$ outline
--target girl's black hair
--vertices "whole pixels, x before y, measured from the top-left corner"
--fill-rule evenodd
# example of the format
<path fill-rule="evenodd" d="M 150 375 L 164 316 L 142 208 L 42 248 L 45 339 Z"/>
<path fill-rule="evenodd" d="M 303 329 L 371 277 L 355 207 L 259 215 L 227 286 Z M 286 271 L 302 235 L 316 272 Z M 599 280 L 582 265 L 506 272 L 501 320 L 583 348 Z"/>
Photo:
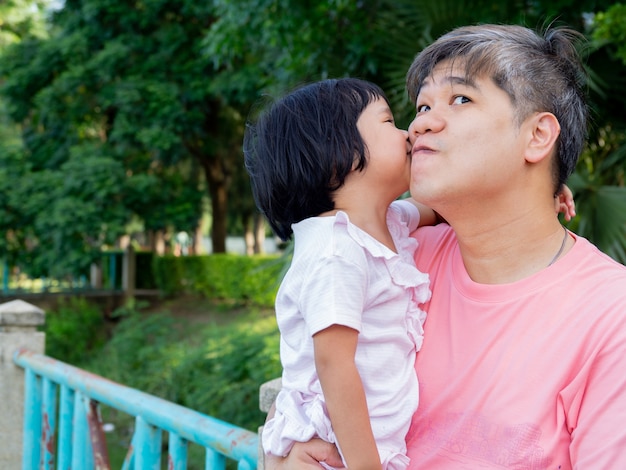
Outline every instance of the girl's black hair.
<path fill-rule="evenodd" d="M 353 78 L 325 80 L 303 86 L 295 90 L 274 103 L 260 115 L 256 122 L 247 124 L 244 139 L 244 156 L 246 169 L 250 176 L 253 195 L 257 206 L 267 219 L 275 233 L 283 240 L 288 240 L 292 234 L 292 224 L 334 209 L 333 193 L 344 184 L 346 176 L 353 170 L 362 171 L 367 163 L 367 148 L 357 128 L 357 121 L 365 108 L 379 98 L 387 99 L 382 89 L 373 83 Z"/>

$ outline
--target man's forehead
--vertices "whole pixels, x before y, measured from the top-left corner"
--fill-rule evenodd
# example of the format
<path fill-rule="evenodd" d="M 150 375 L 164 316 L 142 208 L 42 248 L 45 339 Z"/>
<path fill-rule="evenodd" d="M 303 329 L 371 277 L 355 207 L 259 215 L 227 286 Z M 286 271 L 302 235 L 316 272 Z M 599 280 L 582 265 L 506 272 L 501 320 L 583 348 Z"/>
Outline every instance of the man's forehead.
<path fill-rule="evenodd" d="M 426 88 L 435 84 L 440 85 L 457 85 L 466 86 L 474 88 L 479 88 L 479 83 L 488 77 L 482 76 L 477 76 L 470 74 L 464 61 L 456 61 L 446 60 L 436 64 L 431 73 L 421 82 L 419 89 Z"/>

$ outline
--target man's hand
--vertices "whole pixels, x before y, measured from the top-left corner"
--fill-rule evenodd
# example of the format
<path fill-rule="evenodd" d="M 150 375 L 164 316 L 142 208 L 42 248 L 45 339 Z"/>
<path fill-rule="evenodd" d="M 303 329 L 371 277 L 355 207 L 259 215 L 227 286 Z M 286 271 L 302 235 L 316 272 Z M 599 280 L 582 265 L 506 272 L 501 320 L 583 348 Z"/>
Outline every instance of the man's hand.
<path fill-rule="evenodd" d="M 341 458 L 335 445 L 319 439 L 315 438 L 310 441 L 303 443 L 296 442 L 287 457 L 283 458 L 270 455 L 265 455 L 265 468 L 268 470 L 300 470 L 305 469 L 318 470 L 324 467 L 318 462 L 324 462 L 328 465 L 337 468 L 344 468 Z"/>

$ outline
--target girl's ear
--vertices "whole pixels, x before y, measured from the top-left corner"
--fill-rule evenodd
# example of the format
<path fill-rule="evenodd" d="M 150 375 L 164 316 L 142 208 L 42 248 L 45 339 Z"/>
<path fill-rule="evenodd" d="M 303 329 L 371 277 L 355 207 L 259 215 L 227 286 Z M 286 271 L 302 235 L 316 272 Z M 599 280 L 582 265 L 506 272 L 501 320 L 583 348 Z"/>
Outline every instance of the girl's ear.
<path fill-rule="evenodd" d="M 532 163 L 536 163 L 542 160 L 547 156 L 552 155 L 557 139 L 560 133 L 560 125 L 557 119 L 552 113 L 543 112 L 537 114 L 530 118 L 529 127 L 529 139 L 527 145 L 525 156 L 526 161 Z"/>
<path fill-rule="evenodd" d="M 356 154 L 353 160 L 351 171 L 354 172 L 358 168 L 360 161 L 357 155 L 356 157 Z M 369 159 L 369 154 L 367 149 L 365 150 L 366 158 Z M 367 163 L 364 168 L 363 169 L 367 167 Z"/>

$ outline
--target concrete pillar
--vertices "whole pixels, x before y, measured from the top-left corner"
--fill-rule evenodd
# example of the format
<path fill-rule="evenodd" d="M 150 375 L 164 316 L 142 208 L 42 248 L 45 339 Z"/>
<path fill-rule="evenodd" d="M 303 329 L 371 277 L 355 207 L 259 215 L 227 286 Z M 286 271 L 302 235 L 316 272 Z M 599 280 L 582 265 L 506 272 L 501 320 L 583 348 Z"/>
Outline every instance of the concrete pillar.
<path fill-rule="evenodd" d="M 92 263 L 90 267 L 90 284 L 92 288 L 97 289 L 101 289 L 103 286 L 103 275 L 101 266 L 102 260 L 97 263 Z"/>
<path fill-rule="evenodd" d="M 259 400 L 260 410 L 266 413 L 268 412 L 275 400 L 281 388 L 282 382 L 281 378 L 276 378 L 274 379 L 262 384 L 259 391 Z M 263 426 L 260 426 L 258 430 L 259 438 L 259 444 L 258 457 L 257 470 L 264 470 L 264 454 L 261 443 L 261 435 Z"/>
<path fill-rule="evenodd" d="M 37 327 L 43 325 L 45 320 L 45 312 L 37 307 L 21 300 L 16 300 L 0 304 L 0 469 L 20 469 L 22 464 L 22 442 L 24 406 L 24 370 L 13 363 L 13 354 L 19 347 L 25 347 L 37 353 L 43 354 L 45 349 L 45 333 L 37 331 Z"/>

